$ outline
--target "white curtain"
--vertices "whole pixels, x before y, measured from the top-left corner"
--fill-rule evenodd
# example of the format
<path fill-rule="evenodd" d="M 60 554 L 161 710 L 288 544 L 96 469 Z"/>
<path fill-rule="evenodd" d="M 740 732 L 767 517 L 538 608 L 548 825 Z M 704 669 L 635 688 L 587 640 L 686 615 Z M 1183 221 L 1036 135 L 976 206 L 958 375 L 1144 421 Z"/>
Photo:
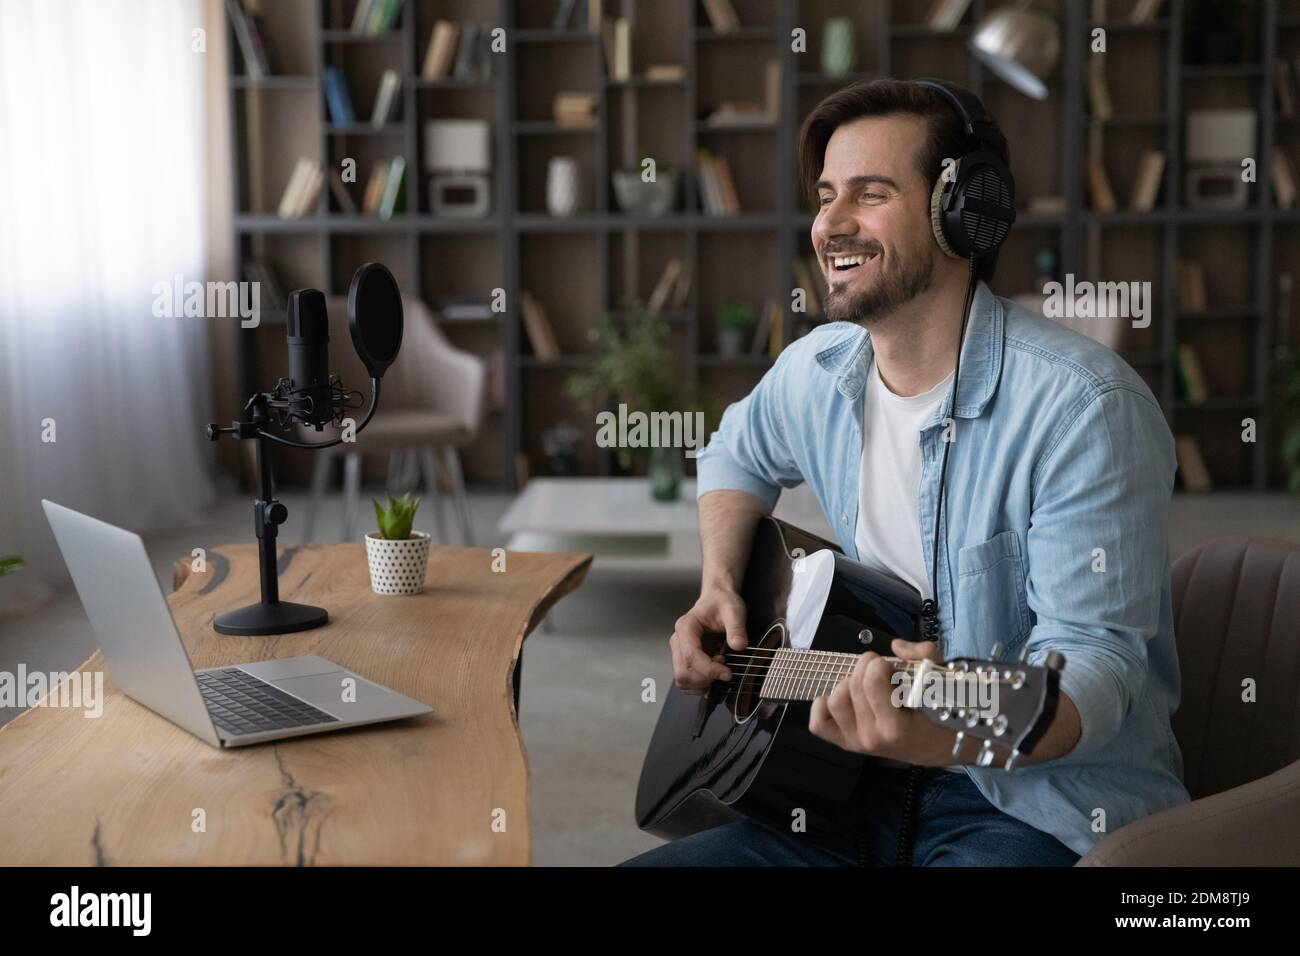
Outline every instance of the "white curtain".
<path fill-rule="evenodd" d="M 0 579 L 0 614 L 33 602 L 66 575 L 39 503 L 45 497 L 134 530 L 188 524 L 214 496 L 210 449 L 202 438 L 202 411 L 210 405 L 205 323 L 223 319 L 154 317 L 154 284 L 205 280 L 206 121 L 203 96 L 207 35 L 221 26 L 206 24 L 201 0 L 0 0 L 0 556 L 17 553 L 29 561 L 28 572 Z"/>

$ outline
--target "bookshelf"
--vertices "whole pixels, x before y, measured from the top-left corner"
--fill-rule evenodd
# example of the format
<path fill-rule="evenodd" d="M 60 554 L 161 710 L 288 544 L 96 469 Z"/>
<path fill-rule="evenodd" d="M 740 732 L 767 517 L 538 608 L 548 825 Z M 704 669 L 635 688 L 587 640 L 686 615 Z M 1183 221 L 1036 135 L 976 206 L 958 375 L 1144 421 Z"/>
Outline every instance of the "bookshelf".
<path fill-rule="evenodd" d="M 232 32 L 229 75 L 237 204 L 235 238 L 240 257 L 273 261 L 288 289 L 311 285 L 339 295 L 360 261 L 384 260 L 407 291 L 426 300 L 506 291 L 507 311 L 487 321 L 442 323 L 456 345 L 499 360 L 502 393 L 464 467 L 472 485 L 514 489 L 517 455 L 524 455 L 533 474 L 545 473 L 539 434 L 562 419 L 581 425 L 591 418 L 563 395 L 564 379 L 591 359 L 587 333 L 598 314 L 646 300 L 668 260 L 679 257 L 692 274 L 686 302 L 665 315 L 682 376 L 726 402 L 746 394 L 771 363 L 767 354 L 720 355 L 716 314 L 726 302 L 781 302 L 785 342 L 799 332 L 806 317 L 791 310 L 795 257 L 810 255 L 811 213 L 795 186 L 798 123 L 822 96 L 856 77 L 934 75 L 964 83 L 982 96 L 1008 133 L 1021 206 L 1034 196 L 1060 196 L 1055 212 L 1024 211 L 1001 253 L 994 291 L 1011 296 L 1033 288 L 1035 252 L 1047 246 L 1058 251 L 1058 273 L 1098 280 L 1151 280 L 1156 299 L 1150 328 L 1130 330 L 1119 349 L 1157 395 L 1175 433 L 1192 435 L 1203 448 L 1216 488 L 1265 489 L 1279 483 L 1269 464 L 1268 401 L 1276 271 L 1300 272 L 1300 212 L 1274 207 L 1268 162 L 1275 143 L 1300 164 L 1300 122 L 1280 119 L 1274 98 L 1275 58 L 1300 55 L 1300 1 L 1265 0 L 1253 5 L 1243 61 L 1219 67 L 1183 64 L 1190 0 L 1166 0 L 1152 24 L 1127 23 L 1133 0 L 1108 0 L 1108 74 L 1115 115 L 1104 121 L 1090 118 L 1085 68 L 1092 22 L 1090 4 L 1045 0 L 1035 4 L 1062 24 L 1062 57 L 1045 102 L 1030 101 L 980 66 L 965 48 L 974 23 L 996 2 L 973 0 L 957 29 L 939 34 L 924 26 L 930 0 L 731 0 L 742 26 L 728 33 L 714 30 L 701 0 L 603 0 L 603 16 L 630 18 L 631 76 L 611 79 L 598 34 L 553 25 L 560 0 L 404 0 L 390 31 L 372 38 L 349 32 L 356 0 L 278 0 L 261 5 L 276 75 L 250 80 Z M 1215 211 L 1183 207 L 1181 151 L 1185 108 L 1260 105 L 1258 178 L 1246 209 Z M 422 123 L 432 118 L 484 118 L 491 122 L 493 158 L 491 212 L 483 219 L 448 219 L 432 214 L 422 162 Z M 336 166 L 345 155 L 358 159 L 357 197 L 372 161 L 400 153 L 407 162 L 406 210 L 386 219 L 342 213 L 326 189 L 311 216 L 282 221 L 274 211 L 299 155 Z M 419 79 L 434 22 L 441 18 L 503 27 L 506 44 L 487 79 Z M 324 64 L 344 71 L 357 114 L 367 114 L 384 68 L 401 72 L 401 113 L 383 130 L 331 127 L 321 79 Z M 613 171 L 633 169 L 644 155 L 678 174 L 678 195 L 670 211 L 659 217 L 623 213 L 610 183 Z M 714 216 L 703 211 L 694 160 L 700 147 L 727 159 L 741 203 L 738 216 Z M 780 64 L 777 115 L 715 128 L 704 117 L 724 101 L 764 99 L 766 63 Z M 242 394 L 256 388 L 262 356 L 277 362 L 284 328 L 264 319 L 261 329 L 241 332 Z M 822 28 L 829 17 L 850 18 L 857 60 L 847 77 L 821 73 Z M 1155 207 L 1142 212 L 1124 208 L 1141 150 L 1161 148 L 1168 158 Z M 577 161 L 580 204 L 569 217 L 546 212 L 546 167 L 557 155 Z M 523 288 L 543 303 L 561 347 L 558 360 L 535 357 L 522 327 L 519 305 Z M 1178 261 L 1190 255 L 1210 264 L 1207 309 L 1188 313 L 1176 300 Z M 1084 164 L 1089 148 L 1099 149 L 1122 205 L 1113 212 L 1096 211 L 1089 203 Z M 1201 353 L 1211 391 L 1206 401 L 1192 402 L 1179 390 L 1178 346 L 1188 341 Z M 592 95 L 592 126 L 560 127 L 550 112 L 554 95 L 573 90 Z M 611 454 L 595 447 L 592 427 L 578 458 L 584 474 L 606 474 L 618 468 Z M 646 66 L 680 63 L 682 79 L 648 80 Z M 1242 417 L 1258 419 L 1258 442 L 1240 442 Z M 805 30 L 806 52 L 791 49 L 794 29 Z M 1289 341 L 1300 340 L 1293 302 Z"/>

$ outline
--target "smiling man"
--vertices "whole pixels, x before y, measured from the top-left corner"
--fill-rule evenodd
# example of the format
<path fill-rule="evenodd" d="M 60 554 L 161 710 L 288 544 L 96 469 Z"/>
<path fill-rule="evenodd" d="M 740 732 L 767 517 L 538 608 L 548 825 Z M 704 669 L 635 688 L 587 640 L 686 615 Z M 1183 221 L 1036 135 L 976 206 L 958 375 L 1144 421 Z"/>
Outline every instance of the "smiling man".
<path fill-rule="evenodd" d="M 1160 408 L 1138 376 L 1111 351 L 992 294 L 995 255 L 960 259 L 933 220 L 932 198 L 946 168 L 976 147 L 953 101 L 921 83 L 879 80 L 852 85 L 826 98 L 804 122 L 800 145 L 803 180 L 817 211 L 810 237 L 828 284 L 827 323 L 787 348 L 749 396 L 729 407 L 697 464 L 703 569 L 700 599 L 677 623 L 671 642 L 676 684 L 691 694 L 733 677 L 722 657 L 704 650 L 705 635 L 722 632 L 733 651 L 748 646 L 740 586 L 754 530 L 783 489 L 809 482 L 846 555 L 905 580 L 935 605 L 936 642 L 894 644 L 897 657 L 941 659 L 1019 655 L 1040 664 L 1051 651 L 1065 655 L 1059 711 L 1041 742 L 1014 773 L 976 766 L 974 744 L 953 754 L 955 734 L 891 703 L 890 666 L 874 654 L 864 654 L 851 676 L 811 706 L 811 732 L 846 750 L 869 755 L 866 823 L 857 846 L 813 846 L 797 834 L 739 822 L 677 840 L 631 861 L 639 865 L 734 864 L 1070 865 L 1109 830 L 1188 799 L 1170 721 L 1179 694 L 1166 547 L 1166 521 L 1174 471 L 1173 442 Z M 1009 164 L 1006 139 L 987 115 L 980 117 L 985 143 Z"/>

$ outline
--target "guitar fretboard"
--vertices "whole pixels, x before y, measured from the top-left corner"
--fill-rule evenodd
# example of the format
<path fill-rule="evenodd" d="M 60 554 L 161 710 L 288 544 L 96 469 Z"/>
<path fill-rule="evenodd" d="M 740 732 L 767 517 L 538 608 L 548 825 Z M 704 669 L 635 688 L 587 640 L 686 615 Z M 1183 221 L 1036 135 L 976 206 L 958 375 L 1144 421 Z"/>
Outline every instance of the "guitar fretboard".
<path fill-rule="evenodd" d="M 765 667 L 766 673 L 759 693 L 762 698 L 777 701 L 809 701 L 829 694 L 835 686 L 849 676 L 860 659 L 860 654 L 787 648 L 773 651 L 754 650 L 750 662 L 742 667 L 752 673 L 756 666 Z M 893 657 L 885 657 L 895 670 L 916 674 L 922 669 L 942 669 L 946 666 L 927 661 L 910 661 Z"/>

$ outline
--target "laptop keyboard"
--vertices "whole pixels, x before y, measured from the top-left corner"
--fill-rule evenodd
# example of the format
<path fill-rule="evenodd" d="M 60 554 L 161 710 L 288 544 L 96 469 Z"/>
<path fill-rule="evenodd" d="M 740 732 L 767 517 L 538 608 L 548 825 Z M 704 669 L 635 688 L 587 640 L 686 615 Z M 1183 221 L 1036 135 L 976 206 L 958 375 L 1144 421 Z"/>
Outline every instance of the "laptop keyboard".
<path fill-rule="evenodd" d="M 339 722 L 337 718 L 308 704 L 237 668 L 224 669 L 195 673 L 206 706 L 215 724 L 221 729 L 233 735 L 278 731 L 319 724 Z"/>

